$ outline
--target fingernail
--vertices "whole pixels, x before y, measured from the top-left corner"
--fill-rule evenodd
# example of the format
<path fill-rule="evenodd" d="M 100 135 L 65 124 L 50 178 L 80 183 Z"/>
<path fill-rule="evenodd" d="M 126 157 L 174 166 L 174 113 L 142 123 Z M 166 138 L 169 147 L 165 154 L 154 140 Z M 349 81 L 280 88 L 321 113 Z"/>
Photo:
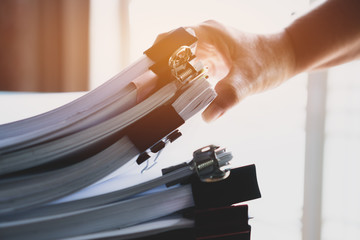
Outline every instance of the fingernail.
<path fill-rule="evenodd" d="M 214 121 L 216 120 L 224 114 L 224 109 L 216 105 L 210 105 L 202 114 L 203 119 L 207 122 L 209 123 Z"/>

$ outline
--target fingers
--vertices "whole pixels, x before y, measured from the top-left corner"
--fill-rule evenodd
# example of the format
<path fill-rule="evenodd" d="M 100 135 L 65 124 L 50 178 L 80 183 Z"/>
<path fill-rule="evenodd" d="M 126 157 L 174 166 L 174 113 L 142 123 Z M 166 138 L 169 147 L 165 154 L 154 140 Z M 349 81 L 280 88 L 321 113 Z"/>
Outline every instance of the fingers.
<path fill-rule="evenodd" d="M 203 119 L 207 122 L 211 122 L 214 121 L 223 115 L 228 110 L 236 105 L 244 98 L 249 94 L 250 90 L 250 86 L 241 76 L 237 71 L 231 70 L 227 76 L 223 80 L 219 81 L 215 87 L 215 91 L 217 92 L 217 96 L 215 99 L 202 114 Z"/>
<path fill-rule="evenodd" d="M 235 58 L 238 58 L 238 53 L 240 52 L 245 56 L 247 56 L 247 49 L 245 48 L 246 51 L 237 51 L 238 46 L 237 43 L 238 35 L 232 35 L 236 33 L 215 21 L 206 21 L 206 22 L 190 27 L 195 33 L 198 38 L 196 53 L 196 56 L 208 66 L 212 77 L 216 80 L 223 79 L 216 84 L 215 90 L 218 94 L 216 98 L 203 113 L 203 119 L 208 122 L 214 121 L 223 115 L 227 111 L 235 105 L 249 93 L 249 86 L 248 82 L 244 80 L 242 76 L 245 76 L 238 70 L 239 68 Z M 164 38 L 169 33 L 162 33 L 156 38 L 155 43 Z M 242 69 L 248 70 L 245 72 L 253 72 L 247 69 L 246 60 L 244 65 L 242 63 Z M 246 79 L 251 79 L 251 75 L 250 78 L 246 76 Z"/>

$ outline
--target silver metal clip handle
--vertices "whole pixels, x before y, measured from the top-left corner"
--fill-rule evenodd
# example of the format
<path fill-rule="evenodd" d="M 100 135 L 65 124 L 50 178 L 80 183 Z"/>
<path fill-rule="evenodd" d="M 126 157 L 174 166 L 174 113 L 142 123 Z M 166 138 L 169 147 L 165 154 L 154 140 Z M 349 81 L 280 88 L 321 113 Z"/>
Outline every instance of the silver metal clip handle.
<path fill-rule="evenodd" d="M 195 80 L 201 77 L 206 75 L 208 69 L 199 61 L 195 63 L 192 61 L 195 57 L 190 47 L 186 46 L 182 46 L 173 53 L 169 60 L 168 64 L 171 70 L 172 75 L 183 85 L 187 83 Z"/>
<path fill-rule="evenodd" d="M 206 182 L 215 182 L 220 181 L 226 178 L 230 175 L 230 166 L 229 162 L 232 158 L 232 155 L 223 148 L 214 145 L 210 145 L 197 150 L 193 154 L 192 167 L 194 168 L 198 175 L 201 181 Z M 221 158 L 219 157 L 221 154 Z"/>

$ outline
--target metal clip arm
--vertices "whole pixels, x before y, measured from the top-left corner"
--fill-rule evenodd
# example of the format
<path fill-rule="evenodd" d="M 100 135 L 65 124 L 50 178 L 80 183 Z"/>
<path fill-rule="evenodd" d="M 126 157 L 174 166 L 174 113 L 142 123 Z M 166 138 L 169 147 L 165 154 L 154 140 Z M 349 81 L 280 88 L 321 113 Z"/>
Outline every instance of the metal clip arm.
<path fill-rule="evenodd" d="M 193 63 L 192 60 L 196 57 L 192 52 L 190 47 L 186 46 L 182 46 L 173 53 L 169 60 L 168 64 L 171 70 L 172 75 L 176 78 L 178 82 L 182 84 L 182 85 L 195 80 L 202 76 L 206 75 L 207 69 L 200 61 Z"/>
<path fill-rule="evenodd" d="M 217 146 L 213 145 L 209 145 L 198 150 L 193 153 L 192 167 L 194 168 L 198 175 L 201 181 L 206 182 L 214 182 L 222 180 L 228 177 L 230 173 L 230 168 L 229 161 L 231 160 L 232 156 L 231 156 L 223 161 L 221 161 L 218 155 L 225 152 L 225 149 L 221 149 Z"/>

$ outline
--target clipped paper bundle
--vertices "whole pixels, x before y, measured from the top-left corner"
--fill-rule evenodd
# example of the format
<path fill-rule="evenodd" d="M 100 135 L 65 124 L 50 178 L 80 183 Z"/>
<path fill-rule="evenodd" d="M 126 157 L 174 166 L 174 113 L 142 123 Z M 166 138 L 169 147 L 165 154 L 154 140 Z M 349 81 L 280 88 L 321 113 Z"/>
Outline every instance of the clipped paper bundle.
<path fill-rule="evenodd" d="M 61 200 L 90 186 L 106 184 L 105 178 L 123 166 L 133 161 L 140 165 L 150 157 L 163 149 L 167 143 L 174 141 L 182 134 L 176 129 L 205 107 L 215 98 L 216 94 L 207 80 L 206 68 L 196 60 L 194 53 L 196 37 L 184 29 L 179 28 L 147 50 L 142 58 L 103 85 L 72 102 L 48 112 L 26 119 L 6 124 L 0 126 L 0 239 L 61 239 L 65 238 L 84 239 L 100 239 L 109 238 L 124 239 L 143 238 L 166 239 L 181 232 L 185 239 L 233 234 L 238 233 L 245 239 L 250 238 L 250 227 L 247 223 L 247 205 L 232 207 L 232 204 L 260 197 L 254 165 L 232 170 L 228 164 L 232 156 L 224 150 L 214 146 L 209 146 L 194 153 L 194 158 L 191 162 L 165 169 L 163 176 L 118 190 L 79 199 Z M 230 219 L 229 224 L 225 224 L 216 231 L 210 226 L 218 224 L 219 219 Z M 213 218 L 210 222 L 204 221 Z"/>

